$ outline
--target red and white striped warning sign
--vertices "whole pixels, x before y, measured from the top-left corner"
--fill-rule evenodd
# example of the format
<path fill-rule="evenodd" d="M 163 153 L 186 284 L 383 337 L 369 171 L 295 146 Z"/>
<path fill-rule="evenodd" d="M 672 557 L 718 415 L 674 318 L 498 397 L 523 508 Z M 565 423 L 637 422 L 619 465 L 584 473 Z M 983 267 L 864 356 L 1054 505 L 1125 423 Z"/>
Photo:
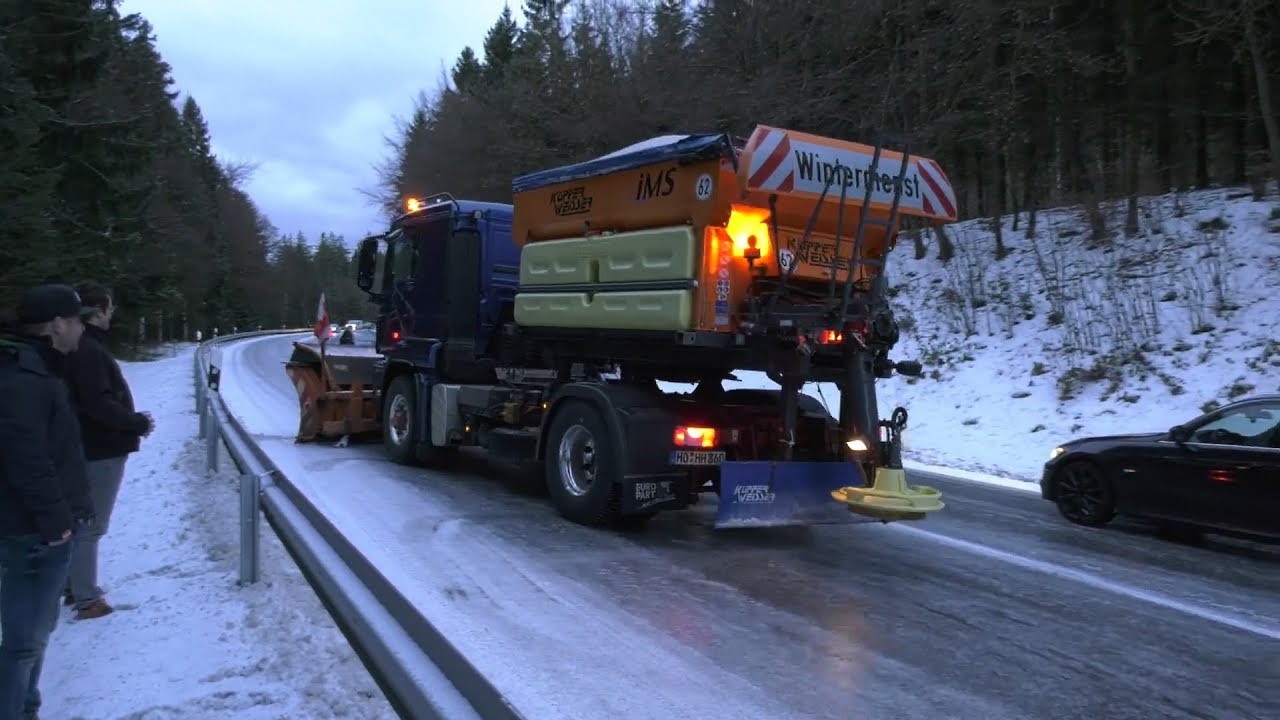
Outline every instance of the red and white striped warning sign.
<path fill-rule="evenodd" d="M 922 208 L 927 215 L 947 219 L 955 219 L 957 215 L 957 204 L 954 190 L 948 178 L 934 160 L 927 158 L 914 158 L 912 162 L 923 187 L 921 196 Z"/>
<path fill-rule="evenodd" d="M 792 192 L 794 188 L 795 172 L 795 164 L 791 156 L 791 144 L 786 131 L 760 126 L 749 139 L 746 150 L 750 153 L 748 172 L 748 187 L 753 189 L 770 190 L 785 193 Z"/>

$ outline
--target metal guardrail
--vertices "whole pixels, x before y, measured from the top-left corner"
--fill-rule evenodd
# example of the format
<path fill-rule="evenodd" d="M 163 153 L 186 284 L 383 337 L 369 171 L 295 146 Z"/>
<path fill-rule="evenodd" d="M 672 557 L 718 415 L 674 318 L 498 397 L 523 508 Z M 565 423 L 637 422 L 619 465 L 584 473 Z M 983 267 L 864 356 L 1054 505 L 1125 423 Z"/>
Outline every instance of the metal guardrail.
<path fill-rule="evenodd" d="M 213 338 L 198 345 L 194 361 L 196 408 L 200 416 L 200 437 L 207 440 L 209 468 L 216 470 L 222 445 L 240 472 L 241 536 L 240 583 L 251 584 L 259 580 L 260 515 L 266 518 L 364 664 L 400 717 L 425 720 L 524 720 L 507 700 L 290 481 L 258 446 L 217 394 L 221 368 L 211 360 L 215 350 L 224 344 L 262 336 L 306 333 L 307 328 L 247 332 Z"/>

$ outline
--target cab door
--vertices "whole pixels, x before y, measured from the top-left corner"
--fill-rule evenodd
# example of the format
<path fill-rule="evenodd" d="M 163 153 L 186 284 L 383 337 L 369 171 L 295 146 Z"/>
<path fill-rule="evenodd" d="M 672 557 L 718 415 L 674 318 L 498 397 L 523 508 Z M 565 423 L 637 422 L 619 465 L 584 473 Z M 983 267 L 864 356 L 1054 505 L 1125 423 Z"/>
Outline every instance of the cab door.
<path fill-rule="evenodd" d="M 380 323 L 378 338 L 380 343 L 387 342 L 393 343 L 398 340 L 416 335 L 418 322 L 414 303 L 419 261 L 416 245 L 402 233 L 388 238 L 383 266 L 382 291 L 384 299 L 382 310 L 386 320 Z"/>

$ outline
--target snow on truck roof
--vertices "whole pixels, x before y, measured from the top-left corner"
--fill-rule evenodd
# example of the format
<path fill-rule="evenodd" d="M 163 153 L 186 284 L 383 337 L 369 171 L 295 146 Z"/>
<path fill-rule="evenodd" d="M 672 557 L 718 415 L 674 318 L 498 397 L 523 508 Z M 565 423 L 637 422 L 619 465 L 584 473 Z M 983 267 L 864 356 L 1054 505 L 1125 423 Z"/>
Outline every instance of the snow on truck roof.
<path fill-rule="evenodd" d="M 730 136 L 720 133 L 713 134 L 665 135 L 642 141 L 587 161 L 530 173 L 513 179 L 512 188 L 514 195 L 560 183 L 619 172 L 661 162 L 701 160 L 733 156 L 734 146 Z"/>

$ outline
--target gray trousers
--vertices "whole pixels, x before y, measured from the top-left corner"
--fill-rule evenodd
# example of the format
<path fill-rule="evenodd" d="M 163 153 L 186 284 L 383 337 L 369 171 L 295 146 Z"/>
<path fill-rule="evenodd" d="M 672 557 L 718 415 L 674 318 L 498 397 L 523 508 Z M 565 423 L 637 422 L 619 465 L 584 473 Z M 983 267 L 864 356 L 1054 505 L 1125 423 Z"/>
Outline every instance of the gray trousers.
<path fill-rule="evenodd" d="M 103 596 L 105 592 L 97 585 L 98 573 L 99 542 L 108 530 L 111 516 L 123 479 L 127 456 L 90 461 L 85 465 L 90 495 L 96 518 L 94 523 L 77 534 L 74 540 L 68 577 L 68 588 L 75 601 L 75 609 L 81 609 L 88 606 Z"/>

